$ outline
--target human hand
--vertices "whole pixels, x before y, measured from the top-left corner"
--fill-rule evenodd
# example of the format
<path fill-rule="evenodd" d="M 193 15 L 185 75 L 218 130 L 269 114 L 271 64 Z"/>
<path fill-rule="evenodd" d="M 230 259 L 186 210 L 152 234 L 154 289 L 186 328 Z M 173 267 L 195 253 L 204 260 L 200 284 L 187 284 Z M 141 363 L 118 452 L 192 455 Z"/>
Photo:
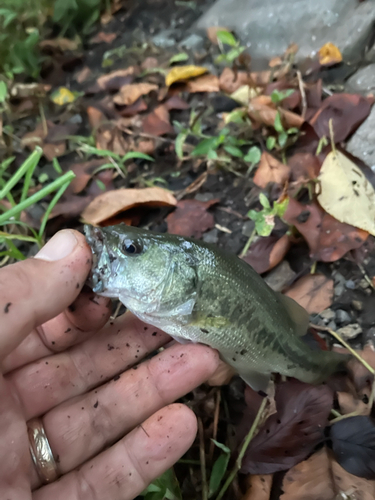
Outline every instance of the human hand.
<path fill-rule="evenodd" d="M 108 300 L 87 292 L 79 294 L 91 267 L 91 253 L 82 234 L 67 230 L 56 234 L 34 259 L 8 266 L 0 271 L 0 498 L 8 500 L 131 500 L 182 456 L 193 442 L 196 432 L 196 417 L 185 405 L 171 403 L 204 381 L 215 371 L 218 361 L 216 352 L 202 345 L 174 345 L 149 360 L 131 368 L 149 353 L 168 342 L 170 338 L 158 329 L 146 325 L 129 313 L 107 324 L 110 313 Z M 56 464 L 48 474 L 52 478 L 56 467 L 60 479 L 44 486 L 30 455 L 27 422 L 30 427 L 45 431 Z"/>

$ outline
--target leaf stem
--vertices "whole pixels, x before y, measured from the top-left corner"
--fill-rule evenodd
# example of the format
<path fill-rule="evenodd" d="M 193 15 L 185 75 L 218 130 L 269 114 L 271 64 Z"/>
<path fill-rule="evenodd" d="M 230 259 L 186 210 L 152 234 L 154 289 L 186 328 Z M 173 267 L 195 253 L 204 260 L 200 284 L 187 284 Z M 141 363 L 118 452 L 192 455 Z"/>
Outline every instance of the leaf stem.
<path fill-rule="evenodd" d="M 264 416 L 268 401 L 268 397 L 263 398 L 263 399 L 257 414 L 253 423 L 244 441 L 237 459 L 235 464 L 231 472 L 219 493 L 216 500 L 221 500 L 223 497 L 226 491 L 234 479 L 236 475 L 241 468 L 243 458 L 248 447 L 251 441 L 255 435 L 258 429 L 259 424 Z"/>
<path fill-rule="evenodd" d="M 240 258 L 241 257 L 247 256 L 246 255 L 256 234 L 256 229 L 255 226 L 251 234 L 242 251 L 240 254 Z"/>
<path fill-rule="evenodd" d="M 208 500 L 208 489 L 207 480 L 206 465 L 205 452 L 204 437 L 204 433 L 203 424 L 201 418 L 198 418 L 198 430 L 199 434 L 200 454 L 201 477 L 202 481 L 202 500 Z"/>

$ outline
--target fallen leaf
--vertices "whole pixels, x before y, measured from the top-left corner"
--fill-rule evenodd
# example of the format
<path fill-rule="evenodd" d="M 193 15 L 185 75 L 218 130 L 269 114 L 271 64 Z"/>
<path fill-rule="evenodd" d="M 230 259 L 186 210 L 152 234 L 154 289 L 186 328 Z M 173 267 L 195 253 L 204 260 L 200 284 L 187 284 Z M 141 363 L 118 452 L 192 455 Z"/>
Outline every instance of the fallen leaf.
<path fill-rule="evenodd" d="M 251 245 L 248 252 L 243 260 L 252 266 L 259 275 L 273 268 L 280 263 L 286 254 L 290 247 L 290 240 L 288 236 L 284 235 L 280 238 L 271 235 L 271 236 L 259 238 L 256 242 Z"/>
<path fill-rule="evenodd" d="M 80 70 L 76 75 L 76 79 L 78 83 L 82 83 L 88 79 L 91 74 L 91 69 L 87 66 L 86 66 Z"/>
<path fill-rule="evenodd" d="M 113 99 L 114 102 L 119 105 L 131 105 L 140 97 L 148 94 L 152 91 L 157 91 L 159 87 L 155 84 L 144 82 L 137 83 L 124 85 L 120 88 L 119 92 Z"/>
<path fill-rule="evenodd" d="M 206 29 L 206 33 L 208 38 L 213 44 L 218 45 L 218 40 L 217 33 L 220 31 L 229 31 L 228 28 L 223 27 L 219 26 L 213 26 Z"/>
<path fill-rule="evenodd" d="M 167 87 L 171 86 L 173 83 L 178 82 L 185 81 L 190 79 L 201 75 L 207 72 L 207 68 L 199 66 L 191 65 L 184 65 L 182 66 L 176 66 L 171 69 L 167 74 L 165 78 L 165 83 Z"/>
<path fill-rule="evenodd" d="M 224 69 L 219 78 L 219 86 L 222 91 L 228 94 L 232 94 L 234 92 L 239 88 L 244 85 L 248 85 L 252 87 L 266 86 L 269 82 L 271 78 L 271 72 L 270 70 L 259 72 L 254 72 L 234 71 L 228 67 Z"/>
<path fill-rule="evenodd" d="M 309 246 L 310 250 L 310 255 L 312 259 L 327 262 L 332 262 L 339 259 L 350 250 L 361 247 L 368 236 L 367 232 L 349 225 L 342 223 L 323 211 L 321 207 L 314 202 L 308 205 L 304 205 L 298 202 L 294 199 L 290 197 L 288 206 L 283 218 L 288 223 L 295 226 L 305 239 Z"/>
<path fill-rule="evenodd" d="M 338 404 L 339 402 L 340 413 L 344 415 L 349 414 L 355 412 L 359 415 L 370 415 L 370 410 L 369 405 L 357 397 L 349 393 L 345 392 L 340 392 L 340 390 L 337 394 Z"/>
<path fill-rule="evenodd" d="M 334 293 L 334 283 L 332 279 L 330 279 L 323 275 L 317 274 L 309 274 L 297 280 L 289 290 L 284 294 L 293 299 L 306 310 L 310 314 L 317 314 L 330 307 L 333 301 Z"/>
<path fill-rule="evenodd" d="M 190 106 L 187 102 L 177 95 L 172 95 L 164 104 L 165 106 L 168 111 L 173 110 L 185 110 L 190 108 Z"/>
<path fill-rule="evenodd" d="M 361 396 L 362 391 L 367 388 L 370 389 L 373 382 L 373 376 L 363 364 L 355 360 L 351 360 L 348 365 L 349 369 L 351 373 L 351 378 L 353 381 L 356 389 Z M 367 344 L 362 351 L 358 351 L 358 354 L 375 370 L 375 350 L 373 344 Z"/>
<path fill-rule="evenodd" d="M 93 159 L 86 162 L 78 163 L 71 165 L 70 169 L 76 176 L 71 182 L 68 189 L 71 189 L 74 194 L 77 194 L 83 191 L 83 190 L 87 185 L 96 169 L 105 164 L 108 163 L 108 159 L 104 158 L 98 159 Z"/>
<path fill-rule="evenodd" d="M 270 473 L 266 475 L 249 475 L 246 479 L 246 484 L 245 486 L 246 490 L 245 494 L 241 498 L 241 500 L 269 500 L 272 486 L 273 477 Z"/>
<path fill-rule="evenodd" d="M 219 359 L 219 363 L 217 368 L 211 377 L 207 381 L 208 385 L 213 386 L 220 386 L 229 384 L 231 380 L 236 373 L 233 367 L 232 367 L 223 361 Z"/>
<path fill-rule="evenodd" d="M 310 121 L 310 122 L 319 138 L 322 138 L 323 136 L 330 137 L 329 122 L 332 119 L 333 134 L 335 143 L 339 143 L 343 141 L 352 133 L 353 133 L 369 114 L 373 103 L 367 98 L 360 95 L 341 93 L 336 93 L 324 100 L 322 105 Z"/>
<path fill-rule="evenodd" d="M 143 70 L 150 70 L 158 67 L 159 65 L 158 60 L 154 57 L 147 57 L 141 64 L 142 71 Z"/>
<path fill-rule="evenodd" d="M 81 44 L 79 37 L 77 37 L 74 39 L 70 39 L 62 37 L 56 37 L 58 38 L 43 40 L 39 43 L 39 47 L 43 50 L 56 51 L 54 50 L 58 49 L 63 52 L 68 51 L 76 51 Z"/>
<path fill-rule="evenodd" d="M 177 202 L 173 195 L 168 191 L 159 187 L 151 187 L 153 188 L 135 189 L 129 189 L 125 188 L 103 193 L 95 198 L 86 208 L 81 215 L 83 220 L 88 223 L 93 225 L 97 225 L 121 212 L 125 211 L 138 206 L 156 207 L 167 206 L 175 206 Z"/>
<path fill-rule="evenodd" d="M 268 152 L 264 151 L 261 156 L 260 162 L 254 176 L 253 181 L 256 185 L 264 189 L 271 182 L 276 184 L 282 187 L 289 178 L 290 171 L 290 167 L 279 161 L 275 158 Z"/>
<path fill-rule="evenodd" d="M 89 42 L 92 44 L 106 43 L 108 44 L 115 40 L 118 36 L 117 33 L 108 33 L 104 32 L 100 31 L 102 32 L 96 33 L 98 34 L 91 38 Z"/>
<path fill-rule="evenodd" d="M 327 385 L 314 386 L 292 379 L 276 386 L 275 400 L 277 412 L 269 417 L 251 442 L 245 454 L 242 464 L 242 472 L 254 474 L 267 474 L 287 470 L 308 456 L 314 447 L 324 439 L 324 432 L 333 403 L 333 393 Z M 252 423 L 245 412 L 247 423 L 247 433 Z"/>
<path fill-rule="evenodd" d="M 330 438 L 332 442 L 332 447 L 333 453 L 338 463 L 349 473 L 359 477 L 371 480 L 375 480 L 375 428 L 374 421 L 367 416 L 353 416 L 344 419 L 333 424 L 330 429 Z"/>
<path fill-rule="evenodd" d="M 219 80 L 217 76 L 212 74 L 208 74 L 193 79 L 186 82 L 186 86 L 187 90 L 191 93 L 206 92 L 220 92 L 219 84 Z"/>
<path fill-rule="evenodd" d="M 323 66 L 331 66 L 339 63 L 343 60 L 342 55 L 338 47 L 332 43 L 328 42 L 320 48 L 319 53 L 318 51 L 319 57 L 319 63 Z"/>
<path fill-rule="evenodd" d="M 175 211 L 168 215 L 166 219 L 168 227 L 168 232 L 172 234 L 177 234 L 182 236 L 200 238 L 204 232 L 214 227 L 215 223 L 213 215 L 208 210 L 211 206 L 219 202 L 218 198 L 207 202 L 203 202 L 198 200 L 185 200 L 179 201 Z"/>
<path fill-rule="evenodd" d="M 65 87 L 60 87 L 54 91 L 50 96 L 51 101 L 60 106 L 71 103 L 75 101 L 77 97 L 77 95 Z"/>
<path fill-rule="evenodd" d="M 282 489 L 284 493 L 280 496 L 280 500 L 331 500 L 341 498 L 350 498 L 358 500 L 373 500 L 375 496 L 375 482 L 359 478 L 345 471 L 333 458 L 329 450 L 324 447 L 313 455 L 307 460 L 295 466 L 287 472 L 283 480 Z"/>
<path fill-rule="evenodd" d="M 291 171 L 291 180 L 295 182 L 301 182 L 303 183 L 315 179 L 318 175 L 320 170 L 321 164 L 317 156 L 311 153 L 295 153 L 292 157 L 288 158 L 288 165 Z"/>
<path fill-rule="evenodd" d="M 97 108 L 90 105 L 87 109 L 87 113 L 90 126 L 92 130 L 96 131 L 102 123 L 103 123 L 107 122 L 107 118 L 103 112 Z"/>
<path fill-rule="evenodd" d="M 248 85 L 244 85 L 239 88 L 229 96 L 232 99 L 243 106 L 248 106 L 251 99 L 255 98 L 260 93 L 262 89 L 259 87 L 253 88 L 255 87 L 251 87 Z"/>
<path fill-rule="evenodd" d="M 64 139 L 61 142 L 47 143 L 45 141 L 46 136 L 51 132 L 55 126 L 52 122 L 47 121 L 47 134 L 45 130 L 42 123 L 38 124 L 34 131 L 27 133 L 22 137 L 21 144 L 26 147 L 32 151 L 38 146 L 42 147 L 44 156 L 46 157 L 48 161 L 52 161 L 55 158 L 61 156 L 65 154 L 66 148 L 66 144 Z"/>
<path fill-rule="evenodd" d="M 317 197 L 320 204 L 327 212 L 338 220 L 369 232 L 370 234 L 375 235 L 375 190 L 366 178 L 361 169 L 360 169 L 340 151 L 336 150 L 329 153 L 323 163 L 318 178 L 320 184 L 316 185 Z"/>
<path fill-rule="evenodd" d="M 123 86 L 129 84 L 133 81 L 135 76 L 139 74 L 140 70 L 137 66 L 131 66 L 125 69 L 122 69 L 111 72 L 98 78 L 95 84 L 86 91 L 88 94 L 97 93 L 103 91 L 107 91 L 112 92 L 117 91 Z"/>
<path fill-rule="evenodd" d="M 166 106 L 163 104 L 154 109 L 152 112 L 147 115 L 143 122 L 143 129 L 145 133 L 156 136 L 161 136 L 173 132 L 173 128 L 169 120 L 169 112 Z"/>
<path fill-rule="evenodd" d="M 134 103 L 128 106 L 123 107 L 118 110 L 120 115 L 124 117 L 129 117 L 134 116 L 142 112 L 147 110 L 147 105 L 145 101 L 144 101 L 142 97 L 139 97 Z"/>
<path fill-rule="evenodd" d="M 300 128 L 304 122 L 304 118 L 293 112 L 276 106 L 272 101 L 271 96 L 261 95 L 250 100 L 248 108 L 248 113 L 251 119 L 258 123 L 273 127 L 274 127 L 276 115 L 279 111 L 282 122 L 286 130 L 290 128 Z"/>

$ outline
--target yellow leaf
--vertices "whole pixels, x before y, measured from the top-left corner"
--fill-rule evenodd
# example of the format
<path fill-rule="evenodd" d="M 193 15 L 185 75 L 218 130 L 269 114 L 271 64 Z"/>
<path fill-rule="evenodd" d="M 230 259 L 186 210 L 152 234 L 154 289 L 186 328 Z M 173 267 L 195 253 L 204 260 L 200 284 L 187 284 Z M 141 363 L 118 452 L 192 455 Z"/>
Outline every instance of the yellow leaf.
<path fill-rule="evenodd" d="M 375 235 L 375 190 L 366 178 L 363 172 L 350 160 L 345 155 L 338 151 L 332 151 L 326 156 L 317 179 L 321 182 L 317 184 L 317 197 L 320 204 L 326 211 L 329 214 L 341 222 L 346 223 L 369 232 L 370 234 Z"/>
<path fill-rule="evenodd" d="M 256 97 L 260 94 L 261 90 L 261 88 L 257 88 L 251 87 L 248 85 L 243 85 L 231 94 L 230 97 L 235 101 L 244 106 L 248 106 L 251 99 L 255 98 Z"/>
<path fill-rule="evenodd" d="M 184 81 L 201 75 L 207 72 L 207 68 L 193 65 L 186 65 L 182 66 L 176 66 L 171 69 L 167 74 L 165 78 L 165 82 L 168 87 L 174 83 L 180 81 Z"/>
<path fill-rule="evenodd" d="M 51 100 L 56 104 L 61 106 L 70 103 L 74 102 L 76 98 L 75 94 L 65 87 L 60 87 L 55 91 L 53 92 L 51 96 Z"/>
<path fill-rule="evenodd" d="M 329 42 L 323 45 L 319 51 L 319 61 L 321 65 L 326 66 L 330 66 L 339 63 L 343 60 L 342 55 L 338 47 L 332 43 Z"/>

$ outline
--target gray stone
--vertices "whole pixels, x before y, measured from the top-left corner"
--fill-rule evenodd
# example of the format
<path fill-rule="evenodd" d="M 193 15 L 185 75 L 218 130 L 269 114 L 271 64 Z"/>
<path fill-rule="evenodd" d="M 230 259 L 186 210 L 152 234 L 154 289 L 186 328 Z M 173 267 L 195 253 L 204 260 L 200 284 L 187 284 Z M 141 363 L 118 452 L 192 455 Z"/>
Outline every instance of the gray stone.
<path fill-rule="evenodd" d="M 348 289 L 354 290 L 356 286 L 354 281 L 352 280 L 347 280 L 345 284 L 345 287 Z"/>
<path fill-rule="evenodd" d="M 336 322 L 334 321 L 330 321 L 328 325 L 327 324 L 327 328 L 331 329 L 332 330 L 336 331 L 337 327 Z"/>
<path fill-rule="evenodd" d="M 375 106 L 373 106 L 371 110 L 370 114 L 357 130 L 347 144 L 347 148 L 348 152 L 364 161 L 374 172 L 375 168 Z"/>
<path fill-rule="evenodd" d="M 371 343 L 374 347 L 375 345 L 375 327 L 370 327 L 366 332 L 364 336 L 364 343 Z"/>
<path fill-rule="evenodd" d="M 344 290 L 344 284 L 342 283 L 338 283 L 334 288 L 334 293 L 335 297 L 337 297 L 341 296 Z"/>
<path fill-rule="evenodd" d="M 284 260 L 275 268 L 271 270 L 265 278 L 266 283 L 275 291 L 281 292 L 294 278 L 296 274 L 290 267 L 289 263 Z"/>
<path fill-rule="evenodd" d="M 338 46 L 345 60 L 359 59 L 370 37 L 373 23 L 375 19 L 375 0 L 367 0 L 361 3 L 356 0 L 280 0 L 276 2 L 272 0 L 217 0 L 215 4 L 198 20 L 197 27 L 203 29 L 213 26 L 224 26 L 235 31 L 238 36 L 249 49 L 253 61 L 267 61 L 274 56 L 281 55 L 292 42 L 297 43 L 299 47 L 297 58 L 302 59 L 315 55 L 322 45 L 330 41 Z"/>
<path fill-rule="evenodd" d="M 180 46 L 188 50 L 195 50 L 199 49 L 203 47 L 205 41 L 203 37 L 197 34 L 193 33 L 180 42 Z"/>
<path fill-rule="evenodd" d="M 167 29 L 158 34 L 153 37 L 152 36 L 152 41 L 155 46 L 163 48 L 167 48 L 172 47 L 176 45 L 175 34 L 174 30 L 170 29 Z"/>
<path fill-rule="evenodd" d="M 329 321 L 334 319 L 336 315 L 335 311 L 329 308 L 319 313 L 319 316 L 328 323 Z"/>
<path fill-rule="evenodd" d="M 369 282 L 365 279 L 364 278 L 360 280 L 359 285 L 362 289 L 366 289 L 369 288 L 370 285 Z"/>
<path fill-rule="evenodd" d="M 207 192 L 205 193 L 198 193 L 195 195 L 195 199 L 202 202 L 206 202 L 211 200 L 215 198 L 214 197 L 213 193 Z"/>
<path fill-rule="evenodd" d="M 351 317 L 346 310 L 338 309 L 336 312 L 336 320 L 339 324 L 348 323 L 351 321 Z"/>
<path fill-rule="evenodd" d="M 337 333 L 347 340 L 347 339 L 351 339 L 357 337 L 361 332 L 362 334 L 362 329 L 360 325 L 357 323 L 353 323 L 348 325 L 347 325 L 337 330 Z"/>
<path fill-rule="evenodd" d="M 348 80 L 347 84 L 348 90 L 355 92 L 361 92 L 365 94 L 375 91 L 375 63 L 360 69 Z"/>
<path fill-rule="evenodd" d="M 363 309 L 363 302 L 359 300 L 352 300 L 351 304 L 353 308 L 357 311 L 362 311 Z"/>
<path fill-rule="evenodd" d="M 207 243 L 211 243 L 216 244 L 218 241 L 218 236 L 219 232 L 218 229 L 215 228 L 211 230 L 203 234 L 203 235 L 202 239 Z"/>
<path fill-rule="evenodd" d="M 250 237 L 255 227 L 255 222 L 252 220 L 248 220 L 244 222 L 242 229 L 242 234 L 247 237 Z"/>

